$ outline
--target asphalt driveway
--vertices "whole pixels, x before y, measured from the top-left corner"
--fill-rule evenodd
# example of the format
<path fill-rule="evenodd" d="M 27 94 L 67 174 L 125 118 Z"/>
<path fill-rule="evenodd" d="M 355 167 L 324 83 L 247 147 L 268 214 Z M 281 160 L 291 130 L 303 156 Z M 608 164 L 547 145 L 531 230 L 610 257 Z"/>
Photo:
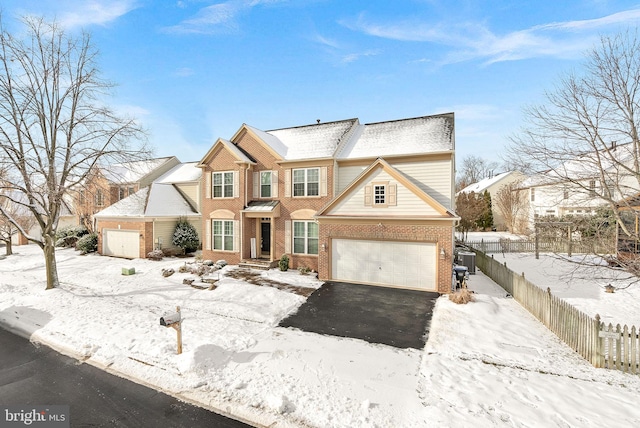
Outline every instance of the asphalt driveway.
<path fill-rule="evenodd" d="M 349 283 L 339 283 L 329 281 L 311 295 L 298 311 L 280 322 L 280 327 L 293 327 L 305 331 L 335 336 L 361 339 L 373 343 L 379 343 L 401 348 L 413 348 L 420 349 L 425 346 L 435 301 L 439 297 L 438 293 L 416 291 Z"/>

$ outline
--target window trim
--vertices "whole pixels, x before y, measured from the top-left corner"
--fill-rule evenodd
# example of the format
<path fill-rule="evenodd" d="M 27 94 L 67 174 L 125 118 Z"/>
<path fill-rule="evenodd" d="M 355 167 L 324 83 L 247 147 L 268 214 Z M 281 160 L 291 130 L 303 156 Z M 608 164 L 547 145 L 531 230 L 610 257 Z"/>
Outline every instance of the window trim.
<path fill-rule="evenodd" d="M 97 189 L 95 196 L 95 206 L 98 207 L 103 207 L 104 205 L 104 195 L 101 189 Z"/>
<path fill-rule="evenodd" d="M 299 255 L 306 255 L 317 256 L 319 253 L 319 226 L 317 222 L 313 220 L 292 220 L 292 233 L 291 231 L 292 240 L 291 245 L 292 243 L 292 254 Z M 304 252 L 296 252 L 296 239 L 303 239 L 304 245 Z M 296 223 L 304 224 L 304 236 L 296 236 Z M 309 241 L 315 239 L 316 243 L 316 253 L 309 252 Z M 310 236 L 309 224 L 315 224 L 317 236 L 314 237 Z"/>
<path fill-rule="evenodd" d="M 269 170 L 267 171 L 259 171 L 259 198 L 272 198 L 273 196 L 273 171 Z M 269 183 L 267 184 L 263 184 L 263 174 L 268 174 L 269 176 Z M 269 190 L 269 195 L 264 195 L 263 192 L 263 185 L 264 187 L 268 186 Z"/>
<path fill-rule="evenodd" d="M 234 244 L 235 240 L 234 229 L 235 228 L 233 220 L 219 219 L 211 219 L 211 250 L 215 251 L 234 252 Z M 225 249 L 226 238 L 231 237 L 231 249 Z M 216 236 L 220 236 L 221 240 L 222 248 L 216 248 Z M 220 222 L 220 226 L 221 234 L 216 234 L 216 225 L 215 227 L 216 222 Z M 227 223 L 229 223 L 231 228 L 231 233 L 230 235 L 225 232 L 226 230 Z"/>
<path fill-rule="evenodd" d="M 211 199 L 229 199 L 234 198 L 235 175 L 233 171 L 215 171 L 211 173 Z M 215 196 L 215 191 L 216 187 L 220 187 L 221 191 L 221 196 Z M 231 183 L 225 183 L 225 177 L 228 173 L 231 177 Z M 221 184 L 215 184 L 215 178 L 218 174 L 221 178 Z M 226 190 L 228 190 L 228 186 L 230 186 L 230 196 L 226 195 Z"/>
<path fill-rule="evenodd" d="M 387 207 L 389 204 L 389 182 L 372 182 L 371 184 L 372 188 L 371 193 L 372 191 L 372 207 Z M 376 193 L 377 189 L 381 189 L 383 193 L 379 194 Z M 380 202 L 378 202 L 378 197 L 382 198 Z"/>
<path fill-rule="evenodd" d="M 320 187 L 321 183 L 321 167 L 310 167 L 308 168 L 298 168 L 292 169 L 292 177 L 291 181 L 292 187 L 291 191 L 292 197 L 300 198 L 305 197 L 320 197 L 321 195 Z M 317 181 L 310 182 L 308 178 L 310 170 L 317 170 Z M 301 182 L 296 182 L 296 171 L 304 171 L 304 180 Z M 317 184 L 317 194 L 309 194 L 309 184 Z M 296 184 L 303 184 L 304 194 L 296 195 Z"/>

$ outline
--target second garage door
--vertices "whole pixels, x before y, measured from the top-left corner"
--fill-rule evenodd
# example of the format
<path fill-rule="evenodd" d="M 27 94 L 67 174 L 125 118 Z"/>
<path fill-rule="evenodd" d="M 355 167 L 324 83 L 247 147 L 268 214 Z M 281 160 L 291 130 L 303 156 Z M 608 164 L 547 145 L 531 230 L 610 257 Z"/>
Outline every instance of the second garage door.
<path fill-rule="evenodd" d="M 131 258 L 136 258 L 140 257 L 139 252 L 140 246 L 139 231 L 121 230 L 115 230 L 103 229 L 103 255 Z"/>
<path fill-rule="evenodd" d="M 384 285 L 430 291 L 437 290 L 436 269 L 436 244 L 432 243 L 354 240 L 346 239 L 332 239 L 332 279 L 342 281 Z"/>

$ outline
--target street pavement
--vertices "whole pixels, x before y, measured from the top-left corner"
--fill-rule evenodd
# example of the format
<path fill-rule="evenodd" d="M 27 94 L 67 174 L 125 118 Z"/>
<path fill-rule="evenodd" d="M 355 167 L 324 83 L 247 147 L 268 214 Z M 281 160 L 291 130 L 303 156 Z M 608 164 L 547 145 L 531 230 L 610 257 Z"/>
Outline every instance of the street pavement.
<path fill-rule="evenodd" d="M 251 426 L 178 400 L 165 394 L 108 373 L 60 354 L 43 345 L 34 345 L 30 341 L 0 328 L 0 406 L 55 405 L 70 405 L 70 427 L 130 427 L 134 428 L 153 427 L 209 427 L 234 428 Z"/>

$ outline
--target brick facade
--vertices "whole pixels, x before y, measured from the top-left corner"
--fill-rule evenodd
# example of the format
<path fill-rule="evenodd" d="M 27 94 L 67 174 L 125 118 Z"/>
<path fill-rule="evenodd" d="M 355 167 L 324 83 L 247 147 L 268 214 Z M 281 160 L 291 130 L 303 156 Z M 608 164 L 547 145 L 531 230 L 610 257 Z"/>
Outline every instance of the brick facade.
<path fill-rule="evenodd" d="M 261 228 L 260 222 L 271 223 L 271 241 L 269 259 L 275 262 L 285 253 L 289 256 L 291 269 L 305 266 L 318 272 L 320 280 L 328 280 L 331 275 L 331 239 L 351 239 L 432 243 L 436 245 L 435 266 L 437 292 L 446 293 L 451 292 L 451 272 L 453 248 L 453 229 L 455 217 L 446 208 L 438 207 L 439 221 L 419 213 L 393 218 L 374 219 L 348 215 L 338 219 L 322 212 L 335 203 L 334 185 L 336 164 L 334 158 L 284 160 L 248 127 L 243 127 L 233 138 L 231 143 L 219 140 L 201 161 L 203 175 L 201 183 L 203 234 L 209 229 L 209 236 L 203 238 L 203 258 L 215 260 L 224 259 L 232 265 L 251 258 L 251 241 L 255 238 L 259 253 Z M 297 220 L 317 221 L 319 225 L 318 255 L 292 254 L 292 248 L 286 248 L 288 226 L 291 225 L 290 238 L 293 247 L 293 223 Z M 320 168 L 321 174 L 326 170 L 326 184 L 320 179 L 320 187 L 326 186 L 326 195 L 303 197 L 293 197 L 293 178 L 287 186 L 286 177 L 296 168 Z M 237 221 L 239 246 L 232 251 L 215 251 L 207 248 L 206 241 L 211 241 L 211 218 Z M 211 172 L 237 171 L 238 196 L 233 198 L 211 198 Z M 254 194 L 254 174 L 261 171 L 277 171 L 277 196 L 270 198 L 261 198 Z M 247 209 L 257 201 L 278 201 L 278 207 L 263 211 Z M 410 179 L 399 174 L 402 185 L 416 188 Z M 429 196 L 423 196 L 423 203 L 430 204 Z M 375 153 L 371 153 L 370 163 L 376 162 Z M 453 161 L 452 153 L 445 158 Z M 285 188 L 290 189 L 290 195 L 286 195 Z M 424 192 L 419 188 L 415 192 Z"/>
<path fill-rule="evenodd" d="M 137 230 L 140 234 L 140 245 L 139 258 L 146 258 L 147 253 L 153 250 L 153 224 L 151 221 L 147 222 L 141 221 L 137 222 L 129 221 L 106 220 L 99 223 L 100 227 L 98 233 L 98 252 L 102 255 L 103 243 L 103 231 L 106 229 Z"/>
<path fill-rule="evenodd" d="M 406 224 L 406 222 L 373 222 L 359 223 L 355 220 L 342 224 L 320 223 L 320 246 L 325 245 L 325 250 L 320 249 L 318 275 L 320 280 L 329 280 L 330 276 L 331 239 L 353 239 L 433 243 L 437 244 L 438 254 L 442 248 L 445 254 L 444 258 L 436 253 L 437 273 L 437 291 L 441 293 L 447 293 L 451 292 L 452 274 L 451 266 L 453 262 L 452 257 L 453 252 L 452 229 L 451 224 L 444 225 L 433 222 L 428 222 L 412 224 Z"/>

